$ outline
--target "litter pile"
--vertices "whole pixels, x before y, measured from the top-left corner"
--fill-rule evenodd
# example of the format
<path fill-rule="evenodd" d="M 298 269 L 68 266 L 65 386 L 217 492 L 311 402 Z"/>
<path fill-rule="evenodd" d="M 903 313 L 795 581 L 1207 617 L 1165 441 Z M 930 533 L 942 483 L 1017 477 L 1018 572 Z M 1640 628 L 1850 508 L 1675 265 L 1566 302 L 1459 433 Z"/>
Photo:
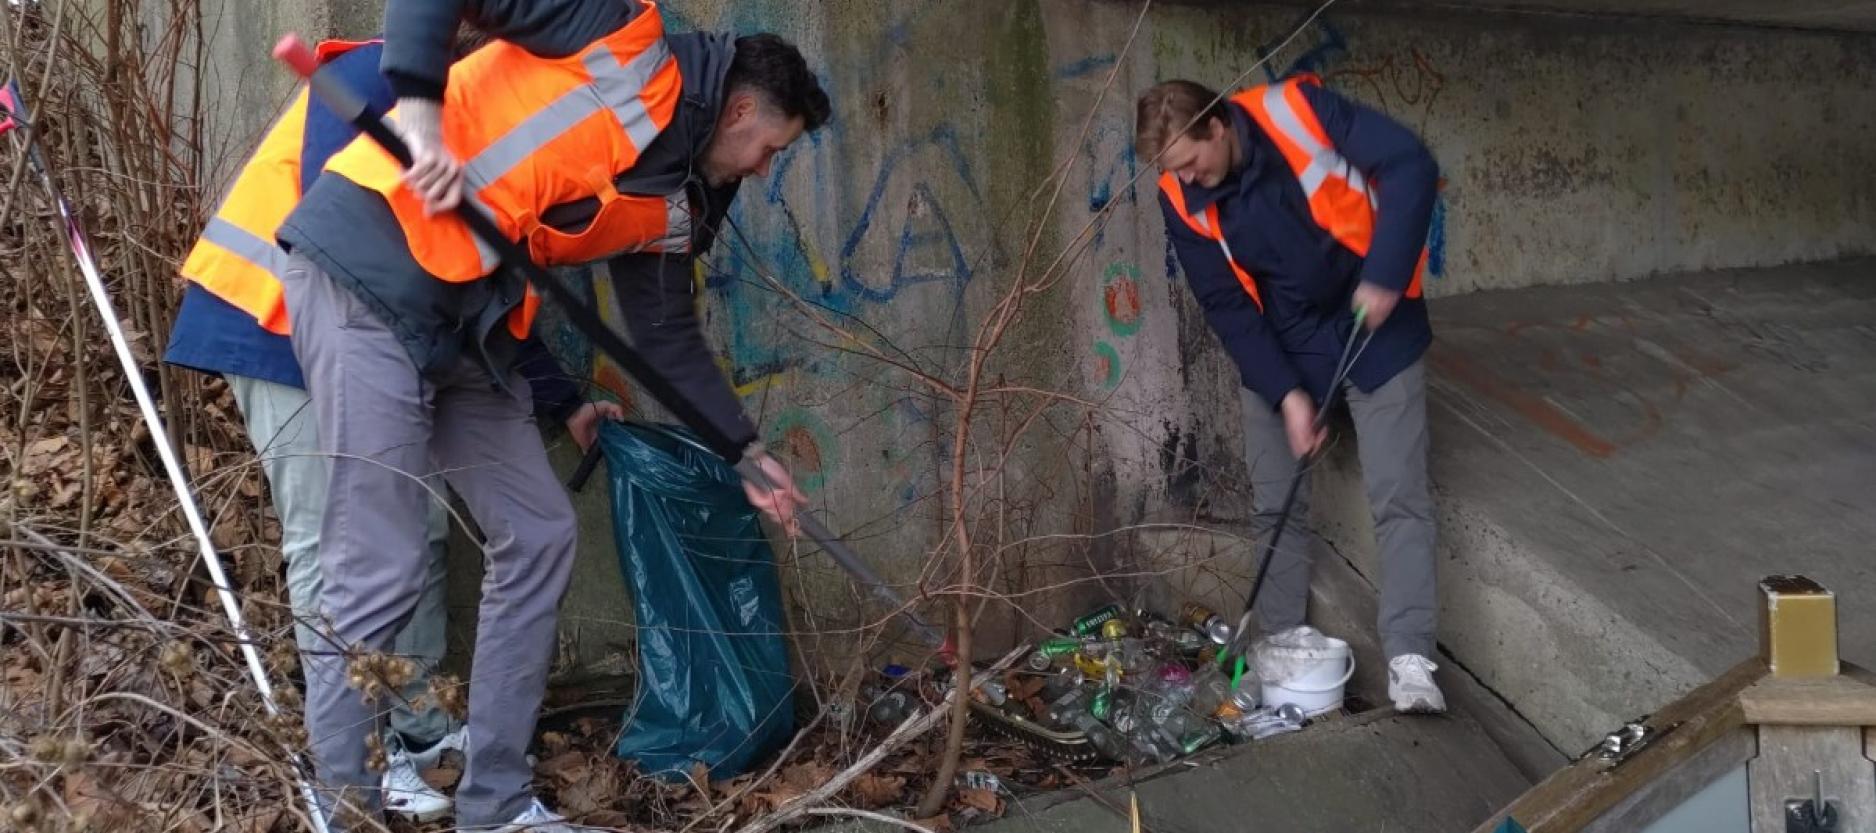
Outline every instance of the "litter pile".
<path fill-rule="evenodd" d="M 1348 645 L 1305 626 L 1261 639 L 1246 662 L 1224 661 L 1219 655 L 1232 636 L 1230 623 L 1200 604 L 1186 604 L 1175 619 L 1147 610 L 1126 611 L 1112 604 L 1085 615 L 1037 646 L 1024 667 L 982 684 L 972 692 L 972 716 L 982 729 L 1020 741 L 1056 761 L 1081 764 L 1103 762 L 1136 766 L 1167 763 L 1218 743 L 1251 741 L 1298 730 L 1343 708 L 1343 688 L 1354 667 Z M 915 704 L 943 696 L 951 682 L 949 673 L 920 674 L 890 665 L 864 693 L 868 721 L 890 727 L 907 718 Z"/>

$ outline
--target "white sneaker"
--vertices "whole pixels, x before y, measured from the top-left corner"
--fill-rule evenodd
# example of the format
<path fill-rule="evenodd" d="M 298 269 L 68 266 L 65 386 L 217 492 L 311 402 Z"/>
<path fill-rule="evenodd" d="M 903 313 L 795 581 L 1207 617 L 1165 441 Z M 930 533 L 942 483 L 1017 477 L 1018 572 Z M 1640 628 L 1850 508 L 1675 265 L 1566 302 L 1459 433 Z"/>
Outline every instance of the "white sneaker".
<path fill-rule="evenodd" d="M 455 751 L 467 756 L 467 728 L 466 724 L 445 735 L 434 744 L 420 752 L 406 752 L 419 772 L 435 768 L 439 763 L 443 754 L 449 751 Z"/>
<path fill-rule="evenodd" d="M 1404 713 L 1427 714 L 1443 713 L 1446 709 L 1444 696 L 1431 675 L 1438 665 L 1420 654 L 1403 654 L 1389 661 L 1389 696 L 1398 712 Z"/>
<path fill-rule="evenodd" d="M 385 810 L 421 822 L 431 821 L 448 814 L 452 808 L 451 800 L 422 779 L 414 757 L 404 751 L 395 739 L 387 744 L 387 768 L 382 780 Z"/>
<path fill-rule="evenodd" d="M 545 807 L 537 798 L 518 815 L 507 823 L 491 827 L 460 828 L 465 831 L 474 830 L 478 833 L 598 833 L 598 829 L 569 823 L 565 818 Z"/>

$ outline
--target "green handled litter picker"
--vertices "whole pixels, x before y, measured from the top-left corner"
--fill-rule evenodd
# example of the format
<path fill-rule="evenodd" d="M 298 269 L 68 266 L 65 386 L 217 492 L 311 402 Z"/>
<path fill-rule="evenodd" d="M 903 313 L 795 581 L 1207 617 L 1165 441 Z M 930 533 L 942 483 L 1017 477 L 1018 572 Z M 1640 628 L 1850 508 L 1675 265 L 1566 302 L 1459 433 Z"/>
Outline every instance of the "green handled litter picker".
<path fill-rule="evenodd" d="M 1262 549 L 1243 611 L 1230 640 L 1217 655 L 1219 666 L 1231 668 L 1231 687 L 1236 690 L 1249 664 L 1246 654 L 1249 647 L 1249 637 L 1253 608 L 1266 578 L 1271 560 L 1288 525 L 1303 479 L 1321 455 L 1319 447 L 1298 458 L 1274 527 L 1269 532 L 1265 545 Z M 1324 428 L 1337 393 L 1343 385 L 1351 368 L 1372 339 L 1372 332 L 1365 329 L 1367 310 L 1363 307 L 1356 309 L 1352 331 L 1339 360 L 1329 388 L 1323 396 L 1311 428 L 1311 436 L 1319 435 Z"/>

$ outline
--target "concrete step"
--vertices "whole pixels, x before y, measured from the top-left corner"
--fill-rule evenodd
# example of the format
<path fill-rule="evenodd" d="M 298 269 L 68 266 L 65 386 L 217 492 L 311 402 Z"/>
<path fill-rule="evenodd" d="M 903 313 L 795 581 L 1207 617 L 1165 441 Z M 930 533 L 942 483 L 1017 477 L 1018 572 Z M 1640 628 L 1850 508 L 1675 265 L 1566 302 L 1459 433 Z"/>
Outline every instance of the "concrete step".
<path fill-rule="evenodd" d="M 1876 582 L 1867 547 L 1876 536 L 1876 334 L 1876 260 L 1657 278 L 1643 284 L 1604 284 L 1473 294 L 1433 303 L 1436 343 L 1429 356 L 1431 463 L 1440 528 L 1441 644 L 1562 749 L 1579 752 L 1625 719 L 1651 712 L 1755 651 L 1754 586 L 1763 575 L 1803 572 L 1839 590 L 1843 655 L 1856 663 L 1876 659 L 1876 599 L 1852 591 Z M 1343 443 L 1326 461 L 1315 484 L 1315 526 L 1367 578 L 1379 575 L 1354 453 Z"/>
<path fill-rule="evenodd" d="M 1381 830 L 1403 833 L 1444 833 L 1471 829 L 1530 786 L 1473 720 L 1463 717 L 1398 716 L 1377 712 L 1366 718 L 1320 725 L 1298 733 L 1209 753 L 1133 783 L 1115 778 L 1078 790 L 1010 802 L 1005 818 L 971 828 L 989 833 L 1081 833 L 1129 830 L 1127 811 L 1130 794 L 1138 795 L 1143 833 L 1219 833 L 1252 830 L 1316 833 Z M 872 822 L 838 826 L 843 831 L 891 831 L 903 828 Z"/>

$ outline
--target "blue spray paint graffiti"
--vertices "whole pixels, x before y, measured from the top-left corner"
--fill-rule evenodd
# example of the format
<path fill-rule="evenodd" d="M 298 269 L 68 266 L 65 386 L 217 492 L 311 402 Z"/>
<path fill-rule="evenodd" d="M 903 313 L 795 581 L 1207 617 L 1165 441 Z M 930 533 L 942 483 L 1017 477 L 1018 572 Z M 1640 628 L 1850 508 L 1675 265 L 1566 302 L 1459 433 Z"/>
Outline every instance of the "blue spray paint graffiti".
<path fill-rule="evenodd" d="M 959 225 L 960 212 L 981 210 L 982 197 L 956 129 L 946 124 L 888 150 L 878 168 L 858 218 L 846 229 L 835 269 L 816 244 L 835 233 L 834 209 L 840 204 L 841 165 L 835 158 L 840 144 L 835 124 L 779 156 L 759 200 L 739 200 L 730 212 L 734 227 L 725 230 L 703 279 L 712 296 L 705 315 L 726 319 L 713 328 L 724 335 L 733 382 L 743 389 L 790 370 L 821 368 L 825 352 L 805 348 L 804 341 L 775 325 L 788 317 L 793 302 L 767 284 L 764 273 L 794 294 L 834 314 L 860 314 L 865 306 L 889 303 L 905 288 L 922 284 L 948 285 L 957 298 L 973 273 L 963 235 L 976 232 L 977 226 Z M 808 208 L 795 206 L 805 196 Z"/>
<path fill-rule="evenodd" d="M 1322 74 L 1331 63 L 1349 54 L 1347 42 L 1341 32 L 1325 19 L 1320 19 L 1312 29 L 1317 42 L 1296 59 L 1280 74 L 1276 71 L 1274 62 L 1265 61 L 1262 66 L 1269 81 L 1274 82 L 1299 73 L 1309 73 Z M 1266 58 L 1283 42 L 1279 39 L 1256 49 L 1256 54 L 1260 60 Z M 1294 31 L 1295 26 L 1286 28 L 1285 32 Z"/>
<path fill-rule="evenodd" d="M 841 250 L 841 286 L 868 301 L 889 302 L 904 286 L 937 281 L 954 281 L 959 290 L 971 278 L 971 268 L 949 217 L 930 185 L 921 181 L 911 185 L 888 284 L 880 286 L 869 283 L 855 266 L 856 258 L 882 212 L 882 199 L 904 160 L 930 147 L 951 168 L 978 205 L 982 199 L 954 129 L 946 125 L 934 129 L 929 135 L 905 143 L 891 151 L 883 161 L 862 212 Z M 938 265 L 929 264 L 929 253 L 936 252 Z M 914 261 L 928 261 L 922 266 Z"/>
<path fill-rule="evenodd" d="M 1430 276 L 1437 279 L 1445 274 L 1445 256 L 1446 244 L 1445 221 L 1446 209 L 1443 191 L 1444 180 L 1441 180 L 1442 188 L 1436 195 L 1429 228 L 1427 244 L 1428 256 L 1427 271 Z"/>
<path fill-rule="evenodd" d="M 1089 56 L 1058 67 L 1053 72 L 1053 76 L 1059 80 L 1066 80 L 1078 78 L 1091 74 L 1096 71 L 1112 67 L 1117 61 L 1117 55 L 1110 53 L 1102 55 Z"/>

